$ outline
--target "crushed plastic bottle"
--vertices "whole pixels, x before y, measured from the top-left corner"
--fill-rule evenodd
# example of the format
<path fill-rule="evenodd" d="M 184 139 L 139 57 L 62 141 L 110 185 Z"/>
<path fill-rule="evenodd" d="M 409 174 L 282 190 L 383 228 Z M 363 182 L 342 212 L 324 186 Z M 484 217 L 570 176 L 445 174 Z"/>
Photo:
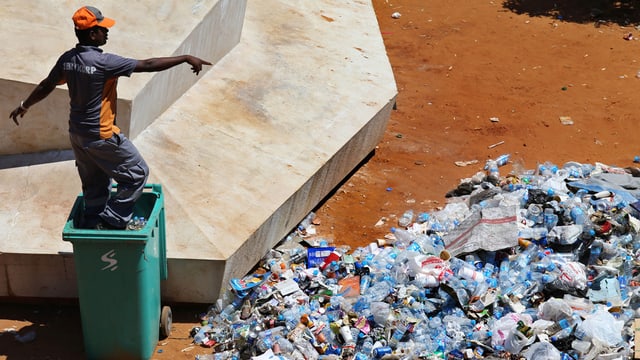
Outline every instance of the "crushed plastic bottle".
<path fill-rule="evenodd" d="M 37 335 L 35 330 L 30 330 L 22 333 L 18 333 L 14 335 L 15 340 L 21 343 L 29 343 L 35 340 L 36 340 Z"/>
<path fill-rule="evenodd" d="M 503 154 L 494 159 L 487 160 L 486 165 L 485 163 L 484 169 L 490 173 L 497 171 L 497 167 L 499 167 L 503 166 L 507 164 L 510 158 L 510 154 Z"/>
<path fill-rule="evenodd" d="M 130 230 L 136 231 L 137 230 L 141 230 L 145 227 L 147 222 L 145 218 L 143 217 L 134 216 L 127 224 L 127 229 Z"/>
<path fill-rule="evenodd" d="M 410 210 L 405 211 L 402 215 L 398 220 L 398 226 L 405 228 L 409 226 L 413 221 L 414 219 L 414 215 L 413 210 L 409 209 Z"/>

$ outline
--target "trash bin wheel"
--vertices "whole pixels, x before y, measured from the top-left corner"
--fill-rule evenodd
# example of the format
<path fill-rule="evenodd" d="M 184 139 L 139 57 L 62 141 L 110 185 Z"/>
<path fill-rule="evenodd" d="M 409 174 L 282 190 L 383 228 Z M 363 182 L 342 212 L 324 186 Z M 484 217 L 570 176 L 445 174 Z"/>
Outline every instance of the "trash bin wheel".
<path fill-rule="evenodd" d="M 160 334 L 162 338 L 166 338 L 170 336 L 171 332 L 172 320 L 172 312 L 170 307 L 168 306 L 163 306 L 162 308 L 160 322 Z"/>

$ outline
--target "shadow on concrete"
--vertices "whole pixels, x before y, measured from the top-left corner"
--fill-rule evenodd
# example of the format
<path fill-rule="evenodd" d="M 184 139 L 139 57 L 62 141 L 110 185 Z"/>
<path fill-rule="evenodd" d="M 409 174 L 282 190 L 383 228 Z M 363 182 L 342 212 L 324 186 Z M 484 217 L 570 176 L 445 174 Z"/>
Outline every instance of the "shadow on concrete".
<path fill-rule="evenodd" d="M 21 154 L 0 156 L 0 169 L 4 169 L 51 163 L 56 162 L 72 160 L 75 158 L 72 150 L 59 150 L 57 151 L 52 151 L 40 153 Z"/>
<path fill-rule="evenodd" d="M 508 0 L 503 2 L 503 7 L 517 14 L 525 14 L 534 17 L 549 17 L 557 20 L 578 23 L 592 23 L 596 26 L 603 24 L 615 24 L 623 26 L 634 25 L 640 22 L 640 1 L 634 0 L 619 1 L 611 0 L 569 0 L 565 1 L 549 0 Z"/>

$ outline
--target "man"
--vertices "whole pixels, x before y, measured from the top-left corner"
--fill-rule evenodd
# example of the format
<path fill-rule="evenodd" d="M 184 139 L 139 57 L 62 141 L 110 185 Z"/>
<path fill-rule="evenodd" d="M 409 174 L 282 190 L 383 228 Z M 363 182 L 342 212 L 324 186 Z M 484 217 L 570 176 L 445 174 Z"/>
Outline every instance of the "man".
<path fill-rule="evenodd" d="M 10 117 L 19 126 L 17 116 L 23 117 L 29 108 L 49 95 L 57 85 L 68 84 L 70 100 L 69 135 L 82 185 L 83 196 L 85 201 L 84 216 L 80 225 L 84 228 L 111 229 L 125 229 L 132 216 L 134 204 L 141 195 L 149 173 L 148 166 L 133 144 L 120 131 L 116 124 L 116 89 L 118 76 L 129 76 L 134 72 L 153 72 L 162 71 L 186 62 L 197 76 L 204 66 L 211 63 L 190 55 L 185 55 L 137 60 L 103 52 L 99 47 L 106 44 L 109 28 L 115 24 L 114 20 L 103 16 L 100 10 L 91 6 L 84 6 L 76 11 L 72 17 L 78 44 L 60 57 L 47 77 L 39 83 L 26 100 L 10 113 Z M 116 193 L 111 197 L 111 186 L 112 178 L 118 184 Z"/>

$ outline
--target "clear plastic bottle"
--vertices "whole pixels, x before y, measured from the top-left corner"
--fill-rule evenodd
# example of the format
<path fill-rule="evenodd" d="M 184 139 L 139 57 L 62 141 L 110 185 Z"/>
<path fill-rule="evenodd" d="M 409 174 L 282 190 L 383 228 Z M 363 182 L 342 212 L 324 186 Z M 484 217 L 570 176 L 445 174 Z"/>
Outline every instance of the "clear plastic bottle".
<path fill-rule="evenodd" d="M 545 208 L 544 211 L 543 220 L 544 218 L 544 224 L 547 230 L 549 231 L 554 228 L 557 224 L 559 219 L 552 208 Z"/>
<path fill-rule="evenodd" d="M 497 269 L 496 268 L 492 261 L 487 261 L 484 265 L 482 269 L 483 275 L 488 279 L 494 277 L 494 275 Z"/>
<path fill-rule="evenodd" d="M 472 294 L 474 298 L 480 298 L 484 295 L 486 294 L 490 287 L 492 287 L 490 279 L 485 279 L 485 280 L 477 282 L 477 285 L 473 291 Z M 484 304 L 478 303 L 477 306 L 484 306 Z M 494 280 L 495 282 L 495 279 L 491 279 Z"/>
<path fill-rule="evenodd" d="M 554 175 L 558 170 L 558 166 L 548 161 L 538 166 L 538 174 L 543 176 L 546 177 L 550 177 Z"/>
<path fill-rule="evenodd" d="M 371 283 L 371 276 L 368 274 L 362 274 L 360 278 L 360 294 L 363 295 L 367 292 Z"/>
<path fill-rule="evenodd" d="M 445 249 L 442 241 L 435 235 L 418 234 L 413 241 L 420 247 L 420 249 L 423 254 L 439 256 L 441 252 Z"/>
<path fill-rule="evenodd" d="M 382 280 L 383 281 L 378 281 L 372 286 L 370 286 L 367 292 L 362 296 L 366 296 L 370 302 L 377 301 L 381 301 L 385 299 L 390 293 L 392 289 L 391 285 L 388 281 Z"/>
<path fill-rule="evenodd" d="M 425 223 L 429 221 L 431 217 L 432 216 L 428 213 L 426 212 L 422 212 L 418 214 L 416 221 L 419 223 Z"/>
<path fill-rule="evenodd" d="M 477 281 L 478 283 L 486 281 L 483 272 L 477 271 L 475 267 L 466 262 L 465 262 L 458 270 L 457 274 L 458 276 L 467 280 Z"/>
<path fill-rule="evenodd" d="M 510 154 L 503 154 L 494 159 L 490 159 L 486 161 L 484 168 L 484 170 L 488 172 L 490 174 L 495 174 L 499 171 L 498 170 L 497 168 L 503 166 L 507 164 L 510 158 Z"/>
<path fill-rule="evenodd" d="M 548 231 L 546 227 L 525 227 L 518 232 L 518 238 L 528 240 L 534 243 L 539 245 L 546 246 L 547 242 Z"/>
<path fill-rule="evenodd" d="M 395 349 L 398 345 L 398 344 L 404 336 L 406 334 L 407 328 L 406 324 L 405 324 L 401 321 L 399 321 L 394 327 L 392 330 L 392 333 L 389 339 L 389 346 L 390 346 Z"/>
<path fill-rule="evenodd" d="M 130 230 L 140 230 L 144 228 L 146 224 L 146 221 L 144 217 L 142 217 L 134 216 L 127 224 L 127 229 Z"/>
<path fill-rule="evenodd" d="M 281 336 L 286 330 L 286 326 L 282 325 L 271 328 L 263 330 L 258 333 L 258 338 L 269 337 L 275 339 L 276 336 Z"/>
<path fill-rule="evenodd" d="M 232 302 L 231 304 L 229 304 L 223 309 L 219 315 L 220 315 L 220 318 L 229 321 L 231 321 L 233 317 L 236 310 L 236 309 Z"/>
<path fill-rule="evenodd" d="M 499 286 L 502 288 L 507 288 L 510 286 L 511 280 L 510 272 L 511 264 L 510 259 L 506 258 L 501 261 L 499 268 L 498 278 L 499 282 Z"/>
<path fill-rule="evenodd" d="M 536 259 L 538 251 L 538 246 L 533 244 L 528 246 L 525 250 L 518 254 L 516 261 L 512 265 L 512 269 L 518 272 L 524 271 L 532 261 Z"/>
<path fill-rule="evenodd" d="M 305 359 L 312 360 L 316 360 L 319 358 L 319 354 L 317 350 L 313 346 L 311 342 L 301 337 L 293 342 L 296 349 L 297 349 L 303 354 Z"/>
<path fill-rule="evenodd" d="M 627 277 L 627 279 L 631 279 L 632 275 L 633 263 L 633 257 L 630 255 L 626 254 L 624 257 L 623 268 L 623 275 Z"/>
<path fill-rule="evenodd" d="M 603 245 L 601 240 L 596 240 L 591 244 L 589 257 L 588 262 L 588 264 L 591 265 L 597 264 L 598 261 L 602 252 L 602 249 Z"/>
<path fill-rule="evenodd" d="M 568 174 L 568 177 L 575 179 L 578 178 L 583 178 L 584 176 L 583 170 L 582 168 L 582 164 L 581 164 L 577 162 L 569 161 L 571 162 L 568 162 L 563 165 L 563 169 L 567 170 Z"/>
<path fill-rule="evenodd" d="M 363 341 L 360 350 L 362 353 L 369 357 L 372 355 L 373 346 L 374 344 L 373 340 L 370 336 L 366 336 Z"/>
<path fill-rule="evenodd" d="M 370 358 L 369 356 L 361 352 L 356 352 L 353 359 L 356 360 L 369 360 Z"/>
<path fill-rule="evenodd" d="M 428 274 L 418 273 L 414 275 L 414 279 L 412 283 L 421 288 L 431 288 L 436 287 L 440 284 L 439 283 L 438 279 L 434 276 Z"/>
<path fill-rule="evenodd" d="M 473 327 L 472 331 L 468 335 L 469 340 L 474 340 L 483 343 L 490 339 L 492 335 L 492 333 L 488 325 L 484 322 L 480 322 Z"/>
<path fill-rule="evenodd" d="M 453 274 L 447 273 L 445 280 L 448 285 L 452 288 L 456 295 L 459 303 L 463 306 L 469 305 L 470 297 L 467 291 L 467 287 L 466 283 Z"/>
<path fill-rule="evenodd" d="M 309 228 L 315 218 L 315 214 L 314 212 L 310 212 L 300 223 L 298 226 L 298 229 L 302 231 L 303 231 Z"/>
<path fill-rule="evenodd" d="M 597 198 L 593 200 L 591 200 L 591 204 L 593 208 L 597 211 L 603 212 L 606 213 L 610 212 L 613 209 L 614 205 L 610 198 Z"/>
<path fill-rule="evenodd" d="M 573 334 L 575 326 L 570 322 L 566 319 L 562 319 L 558 321 L 558 323 L 562 329 L 558 332 L 557 332 L 550 337 L 551 342 L 556 342 L 567 338 Z"/>
<path fill-rule="evenodd" d="M 208 340 L 208 334 L 211 330 L 213 325 L 209 324 L 205 324 L 207 325 L 202 326 L 199 330 L 194 336 L 194 338 L 193 342 L 196 344 L 200 345 L 204 343 L 204 342 Z"/>
<path fill-rule="evenodd" d="M 413 222 L 414 214 L 413 210 L 409 209 L 410 210 L 405 211 L 402 215 L 398 220 L 398 225 L 403 228 L 407 228 Z"/>
<path fill-rule="evenodd" d="M 393 245 L 399 248 L 407 248 L 411 242 L 415 241 L 416 235 L 410 231 L 402 228 L 391 227 L 391 233 L 395 236 L 395 241 Z"/>
<path fill-rule="evenodd" d="M 443 322 L 451 329 L 453 329 L 456 331 L 461 331 L 463 336 L 472 331 L 477 323 L 476 320 L 470 319 L 465 316 L 467 315 L 455 313 L 453 314 L 447 315 L 443 318 Z"/>
<path fill-rule="evenodd" d="M 543 210 L 541 206 L 537 204 L 533 203 L 527 207 L 527 216 L 526 214 L 527 219 L 531 221 L 534 225 L 539 224 L 543 224 L 544 220 Z"/>
<path fill-rule="evenodd" d="M 274 342 L 275 340 L 270 336 L 262 336 L 257 339 L 256 344 L 255 343 L 256 348 L 261 354 L 264 353 L 270 349 L 274 346 Z"/>
<path fill-rule="evenodd" d="M 502 154 L 495 159 L 496 164 L 500 167 L 501 166 L 503 166 L 507 164 L 510 158 L 510 154 Z"/>
<path fill-rule="evenodd" d="M 494 160 L 489 160 L 486 162 L 485 169 L 488 176 L 492 176 L 499 177 L 500 175 L 499 171 L 499 167 L 496 161 Z"/>

